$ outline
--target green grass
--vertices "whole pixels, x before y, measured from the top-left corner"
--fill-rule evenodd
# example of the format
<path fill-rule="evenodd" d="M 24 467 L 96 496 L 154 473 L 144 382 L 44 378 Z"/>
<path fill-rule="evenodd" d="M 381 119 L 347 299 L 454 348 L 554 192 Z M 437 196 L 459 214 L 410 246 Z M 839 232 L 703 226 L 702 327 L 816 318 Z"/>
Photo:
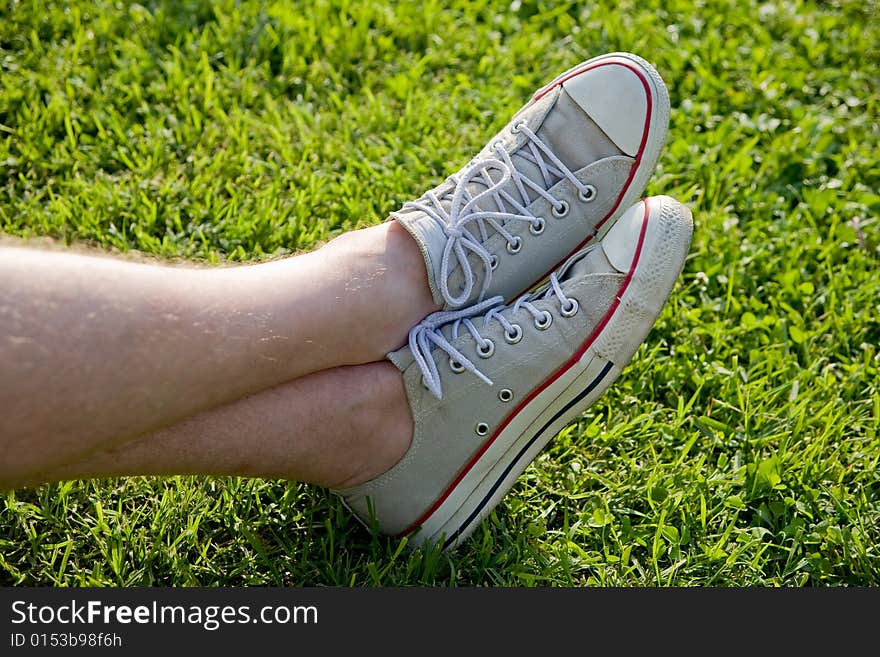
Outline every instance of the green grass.
<path fill-rule="evenodd" d="M 880 584 L 880 223 L 880 19 L 876 2 L 630 1 L 592 3 L 423 1 L 415 3 L 227 1 L 50 2 L 0 0 L 0 231 L 205 262 L 250 261 L 313 247 L 338 233 L 373 223 L 463 165 L 542 82 L 583 59 L 614 50 L 634 51 L 654 63 L 670 88 L 672 111 L 668 144 L 646 194 L 669 193 L 694 209 L 696 227 L 691 255 L 672 298 L 630 367 L 602 399 L 546 449 L 468 542 L 454 554 L 404 550 L 397 540 L 372 537 L 323 489 L 273 479 L 135 478 L 70 483 L 8 493 L 0 502 L 0 584 L 77 585 L 452 585 L 815 586 Z"/>

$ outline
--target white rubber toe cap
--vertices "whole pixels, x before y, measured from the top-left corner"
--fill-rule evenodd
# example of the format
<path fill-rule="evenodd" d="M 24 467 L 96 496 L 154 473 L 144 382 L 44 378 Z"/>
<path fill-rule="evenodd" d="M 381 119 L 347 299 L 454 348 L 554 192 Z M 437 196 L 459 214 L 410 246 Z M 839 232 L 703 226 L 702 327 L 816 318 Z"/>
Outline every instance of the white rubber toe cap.
<path fill-rule="evenodd" d="M 646 201 L 642 200 L 631 207 L 618 219 L 602 240 L 601 244 L 606 256 L 611 264 L 619 271 L 625 273 L 631 268 L 633 262 L 646 212 Z"/>
<path fill-rule="evenodd" d="M 622 58 L 611 59 L 572 77 L 563 83 L 563 88 L 625 155 L 635 157 L 639 151 L 647 128 L 646 123 L 650 109 L 650 84 L 645 73 L 631 61 Z"/>
<path fill-rule="evenodd" d="M 623 273 L 629 273 L 633 267 L 638 252 L 642 252 L 643 260 L 645 251 L 656 250 L 662 242 L 669 251 L 667 255 L 672 260 L 680 259 L 678 273 L 683 265 L 692 237 L 693 221 L 691 210 L 673 198 L 665 195 L 656 195 L 640 201 L 628 209 L 609 230 L 600 243 L 607 258 L 613 267 Z M 680 245 L 672 249 L 669 244 Z"/>

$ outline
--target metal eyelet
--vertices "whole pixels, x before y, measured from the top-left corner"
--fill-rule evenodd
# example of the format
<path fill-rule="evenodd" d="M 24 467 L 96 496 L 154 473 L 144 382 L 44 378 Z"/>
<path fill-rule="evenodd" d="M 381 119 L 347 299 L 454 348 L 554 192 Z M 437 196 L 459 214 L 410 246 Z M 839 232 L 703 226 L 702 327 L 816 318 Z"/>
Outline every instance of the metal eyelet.
<path fill-rule="evenodd" d="M 539 216 L 534 223 L 530 224 L 529 229 L 530 233 L 537 236 L 544 232 L 545 227 L 546 223 L 544 219 Z"/>
<path fill-rule="evenodd" d="M 496 254 L 491 254 L 490 260 L 490 264 L 491 270 L 493 270 L 497 269 L 499 262 L 498 258 Z"/>
<path fill-rule="evenodd" d="M 509 389 L 505 388 L 499 391 L 498 396 L 499 400 L 505 403 L 509 402 L 513 397 L 513 392 Z"/>
<path fill-rule="evenodd" d="M 563 317 L 571 317 L 575 315 L 579 310 L 579 304 L 577 300 L 573 298 L 570 298 L 567 300 L 569 303 L 562 306 L 560 313 Z"/>
<path fill-rule="evenodd" d="M 542 320 L 536 318 L 534 322 L 535 327 L 539 330 L 545 330 L 552 324 L 553 316 L 547 311 L 543 311 L 541 317 L 545 318 Z"/>
<path fill-rule="evenodd" d="M 553 206 L 551 211 L 554 216 L 558 218 L 562 218 L 568 214 L 570 207 L 566 201 L 562 200 L 559 207 Z"/>
<path fill-rule="evenodd" d="M 511 127 L 511 132 L 516 134 L 520 132 L 520 130 L 521 126 L 525 125 L 527 120 L 523 119 L 518 121 Z"/>
<path fill-rule="evenodd" d="M 500 140 L 496 140 L 493 144 L 492 146 L 493 150 L 497 150 L 500 149 L 505 150 L 503 142 Z"/>
<path fill-rule="evenodd" d="M 596 187 L 590 184 L 587 184 L 584 190 L 578 190 L 578 196 L 581 201 L 587 203 L 591 202 L 595 199 L 597 195 L 597 191 Z"/>
<path fill-rule="evenodd" d="M 516 235 L 513 242 L 508 242 L 506 246 L 506 250 L 511 254 L 516 254 L 521 250 L 522 246 L 522 239 Z"/>
<path fill-rule="evenodd" d="M 492 340 L 487 338 L 484 343 L 483 343 L 477 347 L 478 355 L 482 358 L 490 358 L 495 352 L 495 344 Z"/>
<path fill-rule="evenodd" d="M 510 344 L 515 344 L 521 341 L 523 335 L 523 331 L 521 326 L 517 324 L 512 324 L 513 332 L 512 334 L 505 330 L 504 336 L 506 341 Z"/>
<path fill-rule="evenodd" d="M 457 373 L 461 373 L 465 371 L 464 365 L 458 361 L 450 357 L 449 362 L 449 366 L 452 372 Z"/>
<path fill-rule="evenodd" d="M 476 425 L 475 430 L 476 434 L 480 436 L 484 436 L 488 434 L 489 430 L 489 425 L 484 422 L 480 422 Z"/>

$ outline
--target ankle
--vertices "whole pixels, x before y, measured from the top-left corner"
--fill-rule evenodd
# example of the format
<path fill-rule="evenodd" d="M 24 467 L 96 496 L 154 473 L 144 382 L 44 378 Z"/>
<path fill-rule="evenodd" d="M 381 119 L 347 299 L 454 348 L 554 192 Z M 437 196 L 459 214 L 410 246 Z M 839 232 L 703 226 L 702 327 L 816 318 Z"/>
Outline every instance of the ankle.
<path fill-rule="evenodd" d="M 415 241 L 404 228 L 394 220 L 379 225 L 348 233 L 338 237 L 324 247 L 323 261 L 331 276 L 336 277 L 345 291 L 348 312 L 338 320 L 339 326 L 350 338 L 345 347 L 353 351 L 353 358 L 345 362 L 354 363 L 376 362 L 383 359 L 387 353 L 402 346 L 410 329 L 429 314 L 439 309 L 433 300 L 429 286 L 425 261 Z"/>
<path fill-rule="evenodd" d="M 387 241 L 389 249 L 395 254 L 398 262 L 398 269 L 404 282 L 425 309 L 430 313 L 440 309 L 433 299 L 430 287 L 425 257 L 416 241 L 408 231 L 397 220 L 386 222 L 387 228 Z"/>
<path fill-rule="evenodd" d="M 368 364 L 369 371 L 365 373 L 369 391 L 353 410 L 353 434 L 352 454 L 347 476 L 337 484 L 329 487 L 340 489 L 358 485 L 371 480 L 385 473 L 400 461 L 409 449 L 413 434 L 413 424 L 402 376 L 395 366 L 387 362 Z"/>

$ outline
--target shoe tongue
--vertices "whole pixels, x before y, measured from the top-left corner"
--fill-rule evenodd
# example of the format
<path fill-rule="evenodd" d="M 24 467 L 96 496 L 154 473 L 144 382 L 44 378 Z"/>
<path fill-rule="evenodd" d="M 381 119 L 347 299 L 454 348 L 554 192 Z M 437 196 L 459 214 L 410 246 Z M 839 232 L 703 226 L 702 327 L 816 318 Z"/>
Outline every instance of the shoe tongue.
<path fill-rule="evenodd" d="M 599 243 L 594 243 L 571 256 L 560 268 L 557 275 L 561 284 L 571 280 L 578 280 L 591 274 L 606 273 L 619 273 L 609 261 Z"/>
<path fill-rule="evenodd" d="M 572 171 L 577 171 L 590 163 L 603 158 L 621 154 L 619 150 L 607 136 L 571 97 L 566 91 L 562 89 L 552 110 L 547 116 L 537 133 L 538 137 L 552 148 L 554 154 Z"/>
<path fill-rule="evenodd" d="M 539 184 L 542 188 L 547 189 L 557 183 L 559 178 L 550 174 L 549 184 L 545 179 L 538 166 L 520 154 L 525 150 L 530 150 L 527 142 L 510 157 L 519 174 Z M 521 192 L 512 177 L 498 190 L 503 189 L 520 204 L 526 207 L 540 196 L 528 183 L 523 183 L 523 187 L 526 193 L 527 198 L 524 202 Z M 485 191 L 488 187 L 482 176 L 475 176 L 468 184 L 467 188 L 469 193 L 474 196 Z M 486 199 L 480 203 L 482 208 L 491 211 L 497 211 L 498 207 L 493 199 Z M 500 180 L 502 176 L 501 171 L 493 170 L 489 172 L 493 182 Z M 506 209 L 510 211 L 516 211 L 509 203 L 505 203 Z"/>
<path fill-rule="evenodd" d="M 554 94 L 547 94 L 545 97 L 523 109 L 515 116 L 516 121 L 525 120 L 534 130 L 539 131 L 548 114 L 552 112 L 555 105 Z M 529 144 L 528 139 L 525 144 L 512 154 L 511 158 L 519 173 L 545 186 L 544 180 L 539 168 L 534 164 L 519 154 Z M 502 188 L 515 199 L 524 205 L 528 205 L 539 196 L 529 186 L 524 185 L 528 199 L 525 203 L 515 183 L 511 178 Z M 487 190 L 487 184 L 479 177 L 468 182 L 467 189 L 472 196 Z M 500 132 L 478 156 L 478 159 L 498 158 L 490 146 L 501 136 Z M 487 199 L 480 204 L 484 210 L 497 211 L 498 207 L 493 199 Z M 491 176 L 493 181 L 499 180 L 501 176 L 500 171 L 492 171 Z M 508 203 L 508 210 L 512 210 Z"/>
<path fill-rule="evenodd" d="M 547 112 L 536 131 L 536 135 L 569 170 L 576 171 L 599 159 L 620 154 L 619 150 L 564 89 L 560 90 L 551 109 Z M 527 153 L 534 159 L 530 139 L 523 144 L 510 158 L 519 174 L 537 183 L 544 189 L 549 189 L 561 179 L 557 176 L 549 173 L 549 180 L 545 178 L 540 168 L 522 153 Z M 521 203 L 522 197 L 514 181 L 510 180 L 502 188 Z M 485 183 L 474 180 L 468 184 L 468 190 L 473 196 L 488 188 Z M 524 205 L 531 203 L 540 195 L 529 186 L 524 185 L 528 200 Z M 553 165 L 541 149 L 535 147 L 539 158 L 549 165 Z M 497 210 L 493 201 L 488 201 L 481 204 L 492 210 Z M 500 172 L 492 172 L 493 181 L 500 179 Z M 543 107 L 534 108 L 543 115 Z M 526 119 L 531 112 L 527 111 L 522 117 Z"/>

